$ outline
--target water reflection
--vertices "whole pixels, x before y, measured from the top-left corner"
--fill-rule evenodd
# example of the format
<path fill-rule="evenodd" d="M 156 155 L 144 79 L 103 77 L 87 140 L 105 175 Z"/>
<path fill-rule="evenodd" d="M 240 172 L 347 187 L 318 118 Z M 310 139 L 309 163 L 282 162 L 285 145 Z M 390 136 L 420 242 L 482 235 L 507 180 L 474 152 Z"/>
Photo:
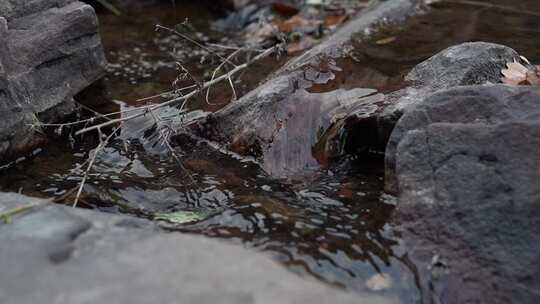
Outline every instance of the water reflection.
<path fill-rule="evenodd" d="M 147 152 L 141 142 L 132 142 L 127 148 L 121 140 L 113 143 L 103 151 L 89 177 L 80 201 L 81 207 L 98 209 L 107 212 L 123 212 L 152 219 L 154 213 L 187 210 L 201 213 L 207 216 L 204 220 L 185 225 L 163 224 L 167 230 L 204 234 L 213 237 L 226 238 L 269 253 L 295 272 L 316 277 L 325 282 L 361 292 L 373 292 L 365 283 L 377 273 L 385 273 L 393 284 L 385 291 L 389 297 L 399 297 L 416 293 L 410 275 L 396 259 L 395 248 L 399 248 L 398 238 L 392 235 L 387 223 L 395 204 L 382 195 L 382 158 L 376 155 L 370 158 L 350 159 L 337 167 L 286 180 L 272 179 L 253 162 L 239 160 L 216 150 L 206 144 L 186 137 L 177 139 L 177 150 L 185 169 L 181 169 L 176 162 L 165 154 Z M 43 196 L 55 195 L 68 204 L 73 201 L 75 189 L 82 178 L 82 166 L 87 156 L 84 146 L 73 147 L 59 143 L 56 147 L 65 151 L 46 151 L 35 158 L 10 169 L 11 189 L 23 187 L 24 193 Z M 48 162 L 57 155 L 72 154 L 71 167 L 58 170 L 42 171 L 41 164 Z M 27 181 L 40 182 L 30 186 Z M 1 184 L 8 185 L 4 179 Z"/>

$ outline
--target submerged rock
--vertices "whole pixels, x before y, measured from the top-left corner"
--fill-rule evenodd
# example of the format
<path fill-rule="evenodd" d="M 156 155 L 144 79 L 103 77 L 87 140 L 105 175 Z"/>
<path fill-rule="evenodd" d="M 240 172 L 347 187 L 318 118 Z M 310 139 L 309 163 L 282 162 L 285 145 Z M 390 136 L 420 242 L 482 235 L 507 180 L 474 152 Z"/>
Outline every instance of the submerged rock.
<path fill-rule="evenodd" d="M 98 25 L 95 13 L 91 6 L 72 0 L 43 0 L 30 2 L 16 0 L 9 0 L 0 2 L 0 117 L 0 159 L 32 148 L 39 140 L 37 133 L 38 128 L 30 125 L 54 121 L 72 112 L 74 108 L 73 96 L 103 75 L 106 63 L 98 31 Z"/>
<path fill-rule="evenodd" d="M 76 304 L 81 303 L 183 303 L 187 304 L 204 303 L 352 303 L 395 303 L 394 300 L 375 295 L 358 296 L 298 277 L 261 254 L 216 240 L 189 235 L 164 233 L 149 221 L 127 217 L 65 207 L 17 194 L 0 193 L 0 215 L 23 206 L 33 207 L 13 214 L 10 225 L 0 221 L 0 270 L 0 302 L 5 304 L 26 303 Z"/>
<path fill-rule="evenodd" d="M 446 303 L 538 303 L 540 299 L 537 289 L 540 284 L 540 162 L 540 87 L 512 87 L 501 85 L 459 87 L 439 92 L 424 100 L 416 107 L 405 114 L 397 125 L 392 137 L 396 144 L 396 175 L 399 188 L 399 201 L 395 217 L 402 222 L 404 240 L 410 249 L 409 255 L 418 268 L 425 297 Z"/>

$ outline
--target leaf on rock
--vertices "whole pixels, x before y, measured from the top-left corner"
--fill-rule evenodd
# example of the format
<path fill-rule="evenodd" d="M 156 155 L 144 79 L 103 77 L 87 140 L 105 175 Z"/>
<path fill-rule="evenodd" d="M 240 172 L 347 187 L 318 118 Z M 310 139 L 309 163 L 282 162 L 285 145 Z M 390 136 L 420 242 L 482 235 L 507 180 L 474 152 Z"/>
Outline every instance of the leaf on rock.
<path fill-rule="evenodd" d="M 158 220 L 165 221 L 175 224 L 183 224 L 201 220 L 205 218 L 203 214 L 195 212 L 189 211 L 176 211 L 178 212 L 166 213 L 158 213 L 154 215 L 154 220 Z"/>
<path fill-rule="evenodd" d="M 376 274 L 374 275 L 366 281 L 366 285 L 370 290 L 375 291 L 381 291 L 390 289 L 393 285 L 391 277 L 387 274 L 384 273 L 380 274 Z"/>
<path fill-rule="evenodd" d="M 500 79 L 503 83 L 511 85 L 540 85 L 540 69 L 538 69 L 538 66 L 532 66 L 532 64 L 530 69 L 516 60 L 513 61 L 515 62 L 507 63 L 507 68 L 502 70 L 501 72 L 504 77 Z"/>
<path fill-rule="evenodd" d="M 308 26 L 310 25 L 310 21 L 298 15 L 296 15 L 278 24 L 278 27 L 280 31 L 285 33 L 289 33 L 303 27 Z"/>
<path fill-rule="evenodd" d="M 348 17 L 347 15 L 329 15 L 324 17 L 324 25 L 329 28 L 336 27 L 344 22 Z"/>

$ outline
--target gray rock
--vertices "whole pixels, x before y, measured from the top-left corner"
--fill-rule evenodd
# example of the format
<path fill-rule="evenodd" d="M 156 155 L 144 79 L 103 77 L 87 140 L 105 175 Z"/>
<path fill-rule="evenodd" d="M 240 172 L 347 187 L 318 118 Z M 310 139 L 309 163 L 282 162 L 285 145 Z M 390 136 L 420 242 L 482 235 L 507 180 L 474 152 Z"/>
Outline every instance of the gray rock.
<path fill-rule="evenodd" d="M 15 194 L 0 193 L 0 214 L 21 206 L 35 205 L 32 209 L 14 215 L 10 224 L 0 223 L 0 303 L 10 304 L 21 303 L 75 303 L 184 303 L 188 304 L 207 303 L 369 303 L 396 303 L 395 299 L 374 295 L 355 295 L 315 282 L 294 275 L 262 254 L 205 237 L 164 233 L 150 221 L 65 207 Z"/>
<path fill-rule="evenodd" d="M 97 19 L 91 6 L 72 0 L 39 0 L 28 3 L 24 1 L 9 0 L 0 2 L 0 117 L 0 158 L 32 147 L 39 141 L 34 128 L 29 125 L 38 121 L 45 122 L 53 121 L 72 112 L 74 107 L 73 96 L 103 75 L 106 63 L 98 31 Z"/>
<path fill-rule="evenodd" d="M 450 47 L 419 64 L 406 76 L 406 80 L 417 87 L 428 87 L 437 90 L 458 86 L 489 83 L 499 83 L 501 76 L 501 70 L 509 60 L 516 58 L 519 56 L 515 51 L 508 47 L 498 44 L 482 42 L 470 42 Z"/>
<path fill-rule="evenodd" d="M 426 297 L 438 299 L 446 303 L 539 303 L 540 297 L 537 288 L 540 284 L 540 156 L 540 87 L 512 87 L 501 85 L 463 87 L 442 91 L 426 99 L 414 109 L 407 112 L 398 123 L 392 136 L 397 143 L 396 156 L 396 173 L 399 186 L 399 202 L 395 216 L 403 223 L 403 237 L 410 250 L 409 255 L 421 272 L 421 286 L 426 292 Z"/>
<path fill-rule="evenodd" d="M 494 83 L 500 83 L 501 71 L 507 63 L 519 57 L 518 53 L 506 46 L 491 43 L 480 42 L 466 43 L 451 47 L 444 50 L 418 65 L 404 79 L 410 84 L 407 88 L 393 93 L 387 96 L 387 106 L 377 118 L 380 136 L 389 141 L 386 146 L 385 175 L 385 183 L 386 191 L 397 194 L 397 186 L 395 178 L 395 151 L 402 134 L 398 131 L 391 133 L 395 124 L 403 114 L 428 97 L 439 90 L 460 86 Z"/>

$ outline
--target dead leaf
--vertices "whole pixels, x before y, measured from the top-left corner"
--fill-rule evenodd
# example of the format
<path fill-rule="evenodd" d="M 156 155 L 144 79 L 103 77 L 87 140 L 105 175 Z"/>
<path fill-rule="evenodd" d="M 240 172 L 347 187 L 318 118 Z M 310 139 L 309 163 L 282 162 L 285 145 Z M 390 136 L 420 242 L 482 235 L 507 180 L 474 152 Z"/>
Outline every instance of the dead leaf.
<path fill-rule="evenodd" d="M 540 71 L 538 70 L 534 70 L 536 71 L 528 71 L 527 76 L 527 81 L 532 85 L 540 85 Z"/>
<path fill-rule="evenodd" d="M 343 23 L 348 17 L 347 15 L 329 15 L 324 17 L 324 25 L 327 27 L 334 27 L 339 25 Z"/>
<path fill-rule="evenodd" d="M 379 40 L 375 42 L 378 45 L 383 45 L 388 44 L 393 42 L 398 38 L 394 36 L 392 36 L 382 39 Z"/>
<path fill-rule="evenodd" d="M 513 85 L 519 85 L 527 79 L 527 73 L 528 69 L 516 61 L 512 63 L 507 63 L 507 69 L 503 69 L 501 72 L 504 77 L 501 79 L 503 83 Z"/>
<path fill-rule="evenodd" d="M 507 63 L 507 68 L 500 71 L 504 77 L 501 78 L 501 81 L 506 84 L 513 85 L 540 85 L 540 75 L 539 70 L 536 66 L 534 69 L 530 69 L 520 63 L 516 60 L 513 62 Z"/>
<path fill-rule="evenodd" d="M 278 28 L 281 32 L 288 33 L 289 33 L 299 28 L 310 25 L 310 22 L 306 19 L 298 15 L 295 15 L 287 20 L 278 24 Z"/>

